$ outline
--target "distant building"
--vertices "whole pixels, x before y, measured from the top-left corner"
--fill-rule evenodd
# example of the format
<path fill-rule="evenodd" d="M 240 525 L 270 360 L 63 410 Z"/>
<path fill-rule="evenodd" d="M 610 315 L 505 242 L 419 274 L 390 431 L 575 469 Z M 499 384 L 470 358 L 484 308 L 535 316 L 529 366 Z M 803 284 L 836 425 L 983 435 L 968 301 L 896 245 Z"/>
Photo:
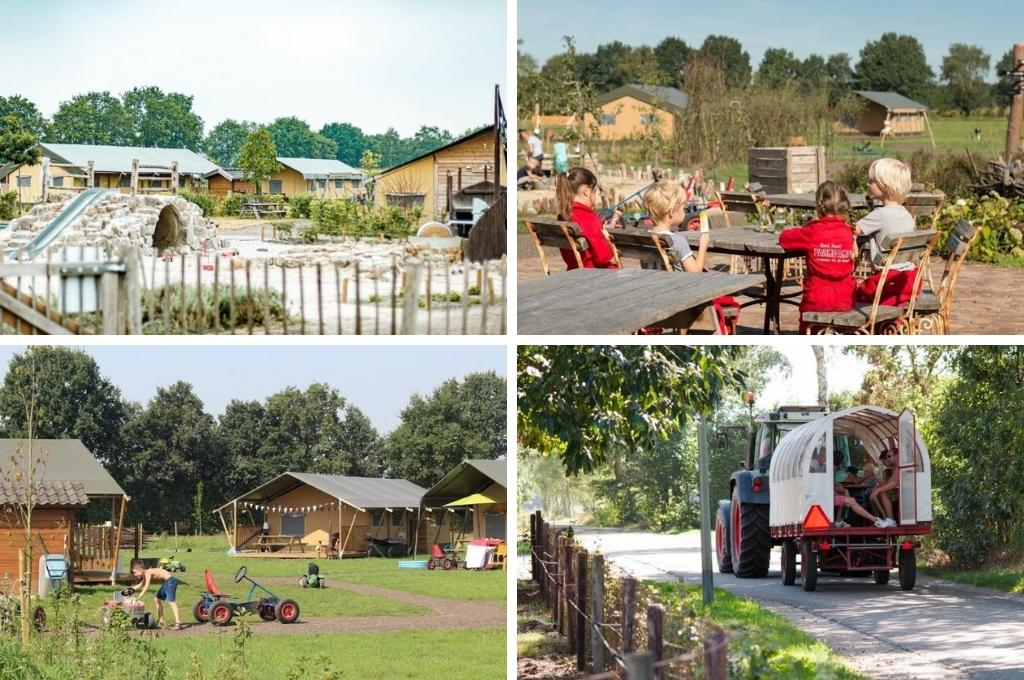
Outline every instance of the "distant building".
<path fill-rule="evenodd" d="M 317 159 L 278 157 L 277 160 L 283 167 L 270 175 L 269 180 L 264 184 L 263 191 L 270 194 L 282 194 L 287 197 L 295 195 L 310 194 L 325 198 L 340 198 L 353 196 L 362 188 L 366 177 L 361 171 L 335 159 Z"/>
<path fill-rule="evenodd" d="M 218 167 L 202 176 L 207 180 L 209 191 L 218 196 L 225 196 L 230 193 L 238 192 L 255 193 L 255 184 L 243 181 L 244 170 L 236 168 L 230 168 Z"/>
<path fill-rule="evenodd" d="M 878 135 L 888 128 L 886 135 L 909 135 L 922 134 L 926 131 L 928 107 L 895 92 L 853 91 L 865 101 L 865 107 L 854 128 L 863 134 Z"/>
<path fill-rule="evenodd" d="M 639 137 L 655 125 L 663 138 L 670 138 L 674 135 L 676 118 L 683 114 L 688 101 L 687 95 L 677 88 L 669 87 L 627 84 L 598 97 L 595 102 L 599 108 L 597 116 L 598 135 L 601 140 L 620 140 Z M 588 127 L 595 121 L 589 113 L 584 121 Z"/>

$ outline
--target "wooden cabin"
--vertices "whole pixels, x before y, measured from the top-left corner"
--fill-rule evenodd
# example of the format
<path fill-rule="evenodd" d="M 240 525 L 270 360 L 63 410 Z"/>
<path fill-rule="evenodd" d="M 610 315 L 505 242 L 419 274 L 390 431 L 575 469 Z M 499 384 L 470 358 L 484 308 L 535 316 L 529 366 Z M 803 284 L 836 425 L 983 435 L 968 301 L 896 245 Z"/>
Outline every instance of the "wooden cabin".
<path fill-rule="evenodd" d="M 421 205 L 424 209 L 420 224 L 430 221 L 447 221 L 451 207 L 448 203 L 448 183 L 451 178 L 453 195 L 465 187 L 487 181 L 493 182 L 495 158 L 495 125 L 489 125 L 441 147 L 386 170 L 374 178 L 374 197 L 379 205 L 397 204 L 405 206 Z M 500 184 L 507 187 L 507 168 L 505 155 L 501 154 Z"/>
<path fill-rule="evenodd" d="M 596 120 L 599 140 L 621 140 L 639 137 L 655 126 L 663 139 L 670 139 L 674 134 L 677 117 L 683 115 L 688 100 L 687 95 L 677 88 L 627 84 L 598 97 L 595 102 L 599 109 Z M 595 122 L 593 115 L 587 114 L 584 122 L 588 127 Z"/>
<path fill-rule="evenodd" d="M 887 136 L 894 136 L 924 134 L 928 126 L 927 115 L 928 107 L 895 92 L 853 91 L 866 102 L 864 108 L 854 127 L 860 133 L 870 135 L 881 135 L 885 130 Z"/>
<path fill-rule="evenodd" d="M 368 555 L 370 539 L 389 541 L 395 539 L 410 552 L 416 544 L 423 552 L 427 540 L 420 504 L 425 489 L 405 480 L 287 472 L 221 506 L 218 511 L 229 545 L 235 556 L 258 557 L 308 558 L 333 556 L 344 557 Z"/>
<path fill-rule="evenodd" d="M 120 189 L 125 193 L 130 192 L 133 162 L 138 159 L 140 166 L 139 175 L 141 188 L 170 190 L 171 172 L 164 169 L 177 162 L 180 188 L 197 191 L 201 177 L 217 168 L 215 164 L 191 150 L 179 149 L 40 142 L 37 146 L 42 157 L 49 158 L 50 191 L 55 193 L 81 190 L 88 186 L 88 168 L 92 166 L 93 178 L 91 186 L 101 188 Z M 35 203 L 42 199 L 42 161 L 33 165 L 6 165 L 0 168 L 0 180 L 19 193 L 19 203 Z"/>
<path fill-rule="evenodd" d="M 208 191 L 217 196 L 223 197 L 235 192 L 255 193 L 255 183 L 243 181 L 244 172 L 237 168 L 223 168 L 219 167 L 203 175 L 208 185 Z"/>
<path fill-rule="evenodd" d="M 423 506 L 430 523 L 431 543 L 449 543 L 477 538 L 507 539 L 507 460 L 469 459 L 455 467 L 423 495 Z"/>
<path fill-rule="evenodd" d="M 38 439 L 33 441 L 31 458 L 40 459 L 36 474 L 37 496 L 40 500 L 33 513 L 33 537 L 37 539 L 34 548 L 32 583 L 34 591 L 38 576 L 38 557 L 45 551 L 50 554 L 63 554 L 71 565 L 71 582 L 76 583 L 100 583 L 116 580 L 122 531 L 128 496 L 79 439 Z M 23 505 L 24 486 L 14 481 L 20 470 L 26 467 L 14 461 L 26 460 L 28 441 L 19 439 L 0 439 L 0 571 L 0 579 L 6 574 L 17 578 L 18 551 L 25 546 L 22 518 L 15 505 Z M 102 508 L 109 501 L 111 520 L 101 525 L 88 525 L 83 516 L 83 509 L 99 504 Z"/>
<path fill-rule="evenodd" d="M 282 167 L 270 175 L 269 179 L 263 184 L 263 193 L 278 194 L 288 197 L 295 195 L 310 194 L 327 199 L 355 197 L 363 190 L 365 176 L 361 171 L 335 159 L 316 159 L 277 157 Z"/>

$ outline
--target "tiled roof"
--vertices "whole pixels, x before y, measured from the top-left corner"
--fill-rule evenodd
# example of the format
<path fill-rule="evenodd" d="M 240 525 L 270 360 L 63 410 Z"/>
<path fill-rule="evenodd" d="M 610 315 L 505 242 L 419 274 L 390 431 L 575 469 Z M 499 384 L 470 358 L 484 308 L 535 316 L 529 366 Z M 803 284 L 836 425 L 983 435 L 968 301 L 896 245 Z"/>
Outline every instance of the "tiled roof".
<path fill-rule="evenodd" d="M 90 503 L 82 482 L 60 481 L 50 481 L 48 482 L 37 482 L 35 489 L 35 506 L 84 506 Z M 24 505 L 26 501 L 26 490 L 24 486 L 0 480 L 0 505 Z"/>

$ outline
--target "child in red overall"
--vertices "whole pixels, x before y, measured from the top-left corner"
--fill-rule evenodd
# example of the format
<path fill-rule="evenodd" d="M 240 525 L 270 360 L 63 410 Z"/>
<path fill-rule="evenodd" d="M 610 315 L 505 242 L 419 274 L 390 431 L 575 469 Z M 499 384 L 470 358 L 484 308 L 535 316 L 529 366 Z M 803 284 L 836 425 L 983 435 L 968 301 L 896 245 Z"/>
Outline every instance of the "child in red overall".
<path fill-rule="evenodd" d="M 619 268 L 615 261 L 615 252 L 605 232 L 604 224 L 593 208 L 597 195 L 597 177 L 586 168 L 574 167 L 564 174 L 556 175 L 555 184 L 556 205 L 559 219 L 575 222 L 579 226 L 581 234 L 588 242 L 588 247 L 580 252 L 583 268 Z M 572 251 L 564 247 L 560 251 L 568 270 L 577 268 L 578 264 Z"/>
<path fill-rule="evenodd" d="M 804 293 L 799 307 L 801 314 L 808 311 L 848 311 L 853 309 L 856 284 L 853 274 L 855 264 L 852 258 L 854 240 L 852 227 L 844 221 L 850 206 L 849 200 L 842 186 L 832 181 L 826 181 L 819 186 L 816 193 L 816 207 L 818 218 L 801 227 L 784 230 L 779 237 L 780 246 L 787 251 L 800 251 L 806 255 L 808 271 L 804 281 Z M 812 329 L 801 319 L 799 332 L 803 334 Z"/>

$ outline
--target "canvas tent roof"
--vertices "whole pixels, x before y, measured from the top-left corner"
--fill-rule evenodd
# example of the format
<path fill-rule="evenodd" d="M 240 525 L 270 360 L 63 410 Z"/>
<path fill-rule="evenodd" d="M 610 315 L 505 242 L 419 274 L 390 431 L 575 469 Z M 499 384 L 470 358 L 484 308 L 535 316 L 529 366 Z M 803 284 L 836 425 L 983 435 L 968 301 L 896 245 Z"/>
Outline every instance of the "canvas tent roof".
<path fill-rule="evenodd" d="M 86 495 L 90 497 L 115 496 L 126 496 L 124 491 L 79 439 L 35 439 L 33 447 L 35 456 L 44 458 L 44 464 L 37 477 L 44 482 L 80 482 Z M 15 454 L 24 455 L 24 449 L 19 453 L 18 446 L 26 444 L 26 440 L 16 439 L 0 439 L 0 475 L 6 476 L 12 469 L 11 459 Z"/>
<path fill-rule="evenodd" d="M 84 506 L 90 502 L 81 482 L 56 482 L 41 482 L 35 486 L 35 507 L 45 507 Z M 24 486 L 0 480 L 0 505 L 25 505 L 27 495 Z"/>
<path fill-rule="evenodd" d="M 915 101 L 895 92 L 861 91 L 853 91 L 863 98 L 878 104 L 884 107 L 888 110 L 905 109 L 920 111 L 928 111 L 928 106 Z"/>
<path fill-rule="evenodd" d="M 632 97 L 653 106 L 657 105 L 671 112 L 679 115 L 683 113 L 688 101 L 687 95 L 679 89 L 673 87 L 638 85 L 640 84 L 626 84 L 600 96 L 596 100 L 596 104 L 600 106 L 626 96 Z"/>
<path fill-rule="evenodd" d="M 340 161 L 333 159 L 318 159 L 300 158 L 278 157 L 277 161 L 282 164 L 297 171 L 306 179 L 352 178 L 357 179 L 363 179 L 362 172 Z"/>
<path fill-rule="evenodd" d="M 179 174 L 202 175 L 216 169 L 216 165 L 207 159 L 190 150 L 153 147 L 140 147 L 40 142 L 38 146 L 41 154 L 55 160 L 72 164 L 85 169 L 89 161 L 94 161 L 94 172 L 111 172 L 131 173 L 133 159 L 138 159 L 141 165 L 159 165 L 170 166 L 172 161 L 177 161 Z"/>
<path fill-rule="evenodd" d="M 423 503 L 427 506 L 441 506 L 451 502 L 482 491 L 493 484 L 497 484 L 507 490 L 507 459 L 492 460 L 482 459 L 472 459 L 465 461 L 454 468 L 424 494 Z"/>
<path fill-rule="evenodd" d="M 303 485 L 308 485 L 343 502 L 359 509 L 376 508 L 418 508 L 425 489 L 407 480 L 359 477 L 293 472 L 285 472 L 265 484 L 242 495 L 233 500 L 240 502 L 262 502 L 278 497 Z M 228 507 L 230 502 L 220 508 Z"/>

